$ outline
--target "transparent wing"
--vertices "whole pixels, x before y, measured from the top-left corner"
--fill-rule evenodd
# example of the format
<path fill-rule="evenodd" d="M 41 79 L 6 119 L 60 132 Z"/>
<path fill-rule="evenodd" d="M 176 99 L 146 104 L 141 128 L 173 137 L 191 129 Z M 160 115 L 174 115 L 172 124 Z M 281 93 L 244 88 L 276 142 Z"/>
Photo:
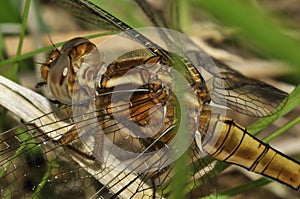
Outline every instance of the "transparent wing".
<path fill-rule="evenodd" d="M 181 48 L 188 58 L 197 66 L 204 69 L 212 75 L 206 82 L 209 85 L 211 97 L 214 103 L 226 106 L 238 112 L 252 116 L 261 117 L 273 114 L 280 110 L 286 103 L 288 94 L 278 89 L 263 82 L 249 78 L 232 69 L 224 63 L 208 56 L 196 43 L 191 40 L 186 40 L 180 44 L 177 44 L 179 49 Z M 168 28 L 172 28 L 168 24 L 163 16 L 159 15 L 160 10 L 153 7 L 153 4 L 148 3 L 148 1 L 136 1 L 136 2 L 150 19 L 155 26 L 163 26 Z M 166 32 L 161 35 L 167 43 L 172 43 L 176 45 L 172 36 Z M 214 65 L 211 65 L 213 62 L 219 70 L 215 70 Z"/>
<path fill-rule="evenodd" d="M 59 136 L 69 137 L 70 133 L 66 130 L 73 127 L 75 123 L 66 123 L 70 120 L 70 116 L 62 117 L 61 112 L 67 112 L 71 107 L 65 106 L 52 113 L 43 116 L 23 125 L 28 130 L 24 131 L 18 131 L 14 129 L 4 132 L 0 134 L 1 142 L 0 160 L 1 172 L 0 184 L 1 188 L 1 196 L 9 198 L 27 197 L 40 196 L 38 197 L 48 196 L 55 197 L 72 194 L 83 197 L 94 198 L 101 196 L 104 198 L 128 198 L 132 197 L 153 198 L 164 198 L 171 194 L 172 188 L 172 181 L 174 173 L 173 164 L 161 170 L 137 173 L 133 170 L 123 170 L 118 168 L 122 162 L 116 164 L 109 159 L 117 160 L 116 155 L 107 148 L 108 154 L 103 162 L 99 162 L 95 157 L 100 150 L 101 136 L 96 136 L 95 140 L 96 144 L 87 146 L 80 137 L 73 137 L 70 141 L 63 144 Z M 139 141 L 134 146 L 135 138 L 130 136 L 122 136 L 129 133 L 126 130 L 126 122 L 121 122 L 106 113 L 108 109 L 118 109 L 120 114 L 128 110 L 127 104 L 119 104 L 116 106 L 110 106 L 109 104 L 101 103 L 104 108 L 97 110 L 97 117 L 87 117 L 79 125 L 84 130 L 87 124 L 94 134 L 104 131 L 107 137 L 127 151 L 137 151 L 141 154 L 153 151 L 160 147 L 165 141 L 155 138 L 150 138 Z M 197 197 L 214 192 L 214 187 L 206 181 L 212 179 L 207 175 L 203 175 L 202 168 L 210 168 L 204 159 L 200 159 L 198 148 L 193 144 L 187 153 L 189 161 L 187 165 L 188 171 L 188 184 L 186 194 Z M 151 100 L 145 98 L 141 95 L 137 94 L 135 99 L 132 100 L 133 105 L 130 109 L 134 115 L 149 111 L 147 104 L 152 104 Z M 64 122 L 66 125 L 55 128 L 51 131 L 45 132 L 48 127 L 52 127 L 54 123 L 44 123 L 43 119 L 53 114 L 58 115 L 54 122 Z M 144 116 L 136 117 L 135 122 L 140 124 L 143 121 L 148 120 L 149 114 L 142 114 Z M 138 169 L 142 166 L 138 158 L 131 163 L 136 165 L 134 168 Z M 158 109 L 152 110 L 152 118 L 162 110 Z M 104 96 L 102 95 L 94 100 L 103 102 Z M 147 167 L 151 170 L 152 165 L 150 163 Z M 149 148 L 152 142 L 157 143 Z M 153 168 L 157 163 L 153 162 Z M 164 159 L 163 155 L 159 158 Z M 77 117 L 83 117 L 79 114 Z M 160 165 L 164 162 L 158 162 Z M 59 130 L 60 134 L 56 134 Z"/>
<path fill-rule="evenodd" d="M 111 99 L 112 90 L 99 90 L 99 95 L 91 99 L 96 105 L 96 110 L 87 113 L 84 118 L 80 115 L 61 117 L 61 113 L 74 107 L 65 106 L 54 112 L 36 119 L 24 125 L 29 130 L 18 132 L 11 130 L 1 134 L 1 157 L 0 164 L 3 169 L 0 180 L 1 194 L 8 197 L 31 196 L 40 195 L 49 188 L 59 194 L 68 187 L 68 191 L 81 192 L 88 190 L 85 196 L 95 198 L 99 196 L 110 198 L 114 197 L 123 198 L 135 197 L 140 198 L 161 198 L 168 197 L 172 191 L 172 180 L 174 173 L 174 164 L 169 165 L 160 170 L 154 168 L 164 164 L 163 160 L 168 161 L 169 156 L 165 156 L 163 152 L 156 161 L 144 159 L 147 163 L 146 168 L 142 161 L 137 158 L 132 160 L 133 169 L 129 170 L 121 167 L 123 163 L 121 157 L 109 148 L 102 149 L 101 143 L 105 135 L 110 141 L 124 150 L 141 154 L 146 154 L 167 146 L 171 138 L 170 133 L 173 129 L 172 122 L 172 111 L 168 111 L 166 122 L 167 126 L 157 135 L 148 136 L 149 131 L 141 131 L 145 136 L 141 138 L 132 135 L 136 129 L 129 128 L 132 123 L 142 126 L 148 121 L 153 119 L 154 124 L 159 121 L 159 117 L 164 116 L 165 106 L 155 106 L 148 89 L 159 89 L 156 84 L 149 87 L 137 89 L 128 109 L 128 101 L 120 101 L 113 103 L 106 99 Z M 199 149 L 193 144 L 187 152 L 190 161 L 187 165 L 189 172 L 189 184 L 185 194 L 198 197 L 198 196 L 215 192 L 214 187 L 204 183 L 208 179 L 212 179 L 207 175 L 203 176 L 202 168 L 208 165 L 204 160 L 200 159 Z M 85 16 L 84 20 L 88 20 L 109 26 L 113 24 L 117 29 L 126 30 L 130 28 L 101 9 L 90 4 L 85 1 L 61 1 L 70 6 L 74 6 L 76 15 Z M 34 183 L 26 184 L 27 180 L 20 180 L 20 178 L 30 176 L 33 169 L 27 168 L 28 162 L 38 168 L 41 175 L 37 177 Z M 56 115 L 55 120 L 49 123 L 42 121 L 49 115 Z M 80 137 L 79 134 L 87 131 L 95 133 L 94 137 L 87 136 Z M 127 123 L 126 113 L 129 109 L 131 122 Z M 54 127 L 55 123 L 65 122 L 64 126 Z M 117 77 L 117 72 L 123 70 L 108 70 Z M 72 130 L 74 124 L 71 120 L 76 120 L 77 128 Z M 142 165 L 145 172 L 136 172 Z M 106 157 L 101 162 L 95 157 Z M 80 110 L 82 103 L 81 101 L 78 106 Z M 103 156 L 102 152 L 107 152 Z"/>
<path fill-rule="evenodd" d="M 131 27 L 96 5 L 92 3 L 87 0 L 73 0 L 75 1 L 64 0 L 56 1 L 67 9 L 70 10 L 73 15 L 79 18 L 88 23 L 96 25 L 103 28 L 104 27 L 110 30 L 116 30 L 121 31 L 129 38 L 138 42 L 150 51 L 153 55 L 162 54 L 166 54 L 160 50 L 161 48 L 154 43 L 143 35 L 136 31 Z"/>
<path fill-rule="evenodd" d="M 88 3 L 88 1 L 84 0 L 77 0 L 73 1 L 67 0 L 63 0 L 61 1 L 57 1 L 58 4 L 65 8 L 70 9 L 72 14 L 82 20 L 98 26 L 105 29 L 106 28 L 110 30 L 114 30 L 116 31 L 122 29 L 120 30 L 125 30 L 126 26 L 122 28 L 122 23 L 120 27 L 117 26 L 117 25 L 114 21 L 112 16 L 93 4 Z"/>
<path fill-rule="evenodd" d="M 24 131 L 20 131 L 21 127 L 16 128 L 9 131 L 4 132 L 0 134 L 1 149 L 0 154 L 1 157 L 0 162 L 1 174 L 0 178 L 1 196 L 4 198 L 14 198 L 33 197 L 33 196 L 42 198 L 47 196 L 48 198 L 63 197 L 72 194 L 84 197 L 90 192 L 101 187 L 100 183 L 98 182 L 78 164 L 71 160 L 69 154 L 73 152 L 70 148 L 57 146 L 46 134 L 36 133 L 40 130 L 29 125 L 24 125 L 31 129 Z"/>
<path fill-rule="evenodd" d="M 211 84 L 210 91 L 214 103 L 226 106 L 238 112 L 252 116 L 261 117 L 273 114 L 280 110 L 284 106 L 288 94 L 263 82 L 248 78 L 238 72 L 233 70 L 225 64 L 217 60 L 211 58 L 196 44 L 191 39 L 180 43 L 170 35 L 166 32 L 160 31 L 161 36 L 170 50 L 176 49 L 178 52 L 178 49 L 182 51 L 191 62 L 199 68 L 204 69 L 212 75 L 212 78 L 207 79 L 207 84 Z M 107 27 L 113 30 L 118 29 L 124 31 L 133 29 L 131 27 L 123 23 L 100 8 L 95 6 L 91 7 L 85 6 L 90 4 L 85 1 L 78 0 L 78 2 L 72 1 L 76 5 L 75 8 L 84 3 L 80 9 L 74 12 L 75 16 L 91 16 L 93 17 L 83 19 L 86 22 L 101 26 L 101 20 L 110 25 Z M 146 1 L 137 1 L 138 4 L 153 23 L 156 26 L 168 26 L 167 20 L 160 14 L 160 10 L 154 8 L 151 4 Z M 146 38 L 141 38 L 140 43 L 144 44 L 151 41 Z M 215 70 L 211 64 L 212 60 L 219 69 L 220 70 Z M 140 38 L 134 37 L 135 31 L 131 36 L 138 40 Z M 61 1 L 70 4 L 70 1 Z"/>
<path fill-rule="evenodd" d="M 141 154 L 146 154 L 168 146 L 172 137 L 168 134 L 173 131 L 172 114 L 162 114 L 170 113 L 172 108 L 168 111 L 163 105 L 157 107 L 154 103 L 151 91 L 163 91 L 153 85 L 151 87 L 143 87 L 135 90 L 134 97 L 130 99 L 130 106 L 126 100 L 110 101 L 113 91 L 108 89 L 99 90 L 99 95 L 92 99 L 96 106 L 96 111 L 89 112 L 84 116 L 90 116 L 83 118 L 81 114 L 65 117 L 56 117 L 54 123 L 78 119 L 76 133 L 69 130 L 74 125 L 72 122 L 66 123 L 64 127 L 58 127 L 51 131 L 45 130 L 53 123 L 36 122 L 43 119 L 46 115 L 31 122 L 39 125 L 24 124 L 29 130 L 18 132 L 12 130 L 0 134 L 1 140 L 0 163 L 2 171 L 0 180 L 1 190 L 1 195 L 9 197 L 19 197 L 25 195 L 32 196 L 36 194 L 40 195 L 47 190 L 53 190 L 58 194 L 67 189 L 79 193 L 86 191 L 84 196 L 95 198 L 100 196 L 109 198 L 113 197 L 124 198 L 134 197 L 153 198 L 162 198 L 170 196 L 172 189 L 172 180 L 174 176 L 174 163 L 161 170 L 152 169 L 164 164 L 163 160 L 167 161 L 169 157 L 162 154 L 157 161 L 142 159 L 148 162 L 146 172 L 136 172 L 141 168 L 146 169 L 139 158 L 132 160 L 133 169 L 122 168 L 122 157 L 108 148 L 103 149 L 101 144 L 104 138 L 108 138 L 113 143 L 125 151 L 134 152 Z M 268 115 L 287 95 L 281 91 L 261 82 L 247 78 L 229 68 L 225 65 L 214 60 L 219 67 L 219 72 L 211 70 L 197 50 L 186 51 L 189 58 L 197 60 L 198 66 L 202 66 L 213 76 L 209 81 L 213 86 L 213 99 L 216 103 L 225 104 L 233 109 L 246 114 L 260 116 Z M 193 142 L 187 153 L 189 161 L 187 165 L 188 171 L 188 181 L 186 194 L 192 198 L 206 195 L 215 191 L 213 186 L 208 182 L 211 178 L 201 172 L 203 168 L 211 167 L 200 156 L 198 147 Z M 75 8 L 75 15 L 83 17 L 85 21 L 110 27 L 114 30 L 126 30 L 130 28 L 101 9 L 86 3 L 87 1 L 66 1 L 61 1 Z M 154 125 L 162 115 L 166 115 L 166 127 L 156 135 L 149 136 L 149 131 L 142 131 L 143 138 L 133 136 L 138 129 L 130 128 L 133 123 L 141 127 L 151 119 Z M 89 134 L 84 139 L 77 135 L 87 131 L 96 133 L 94 137 Z M 55 114 L 73 107 L 65 106 L 51 114 Z M 117 71 L 112 68 L 110 76 L 118 76 Z M 53 131 L 65 131 L 59 134 L 51 134 Z M 40 173 L 41 175 L 32 177 L 33 173 Z M 95 157 L 104 157 L 101 162 Z M 126 117 L 128 109 L 131 118 Z M 82 102 L 77 106 L 81 108 Z M 121 94 L 117 99 L 122 99 Z M 140 70 L 138 74 L 144 74 Z M 104 150 L 107 154 L 101 154 Z"/>
<path fill-rule="evenodd" d="M 205 59 L 200 59 L 201 54 L 200 56 L 199 52 L 193 51 L 189 51 L 188 56 L 201 66 L 213 76 L 206 83 L 211 85 L 207 87 L 212 88 L 211 92 L 211 97 L 214 103 L 226 106 L 238 112 L 251 116 L 261 117 L 268 116 L 274 114 L 280 110 L 285 104 L 287 100 L 288 94 L 268 84 L 261 81 L 255 79 L 249 78 L 234 70 L 229 67 L 225 64 L 213 58 L 213 63 L 215 63 L 219 71 L 214 71 L 210 70 L 210 65 L 205 65 Z"/>

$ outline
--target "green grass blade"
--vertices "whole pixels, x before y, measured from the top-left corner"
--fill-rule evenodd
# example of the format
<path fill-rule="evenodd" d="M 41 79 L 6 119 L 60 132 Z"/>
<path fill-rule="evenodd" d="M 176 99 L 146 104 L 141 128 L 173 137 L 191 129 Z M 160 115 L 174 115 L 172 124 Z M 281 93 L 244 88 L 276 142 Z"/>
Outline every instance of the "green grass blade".
<path fill-rule="evenodd" d="M 269 142 L 279 136 L 286 132 L 286 131 L 294 126 L 299 123 L 300 123 L 300 117 L 298 117 L 296 118 L 290 122 L 285 125 L 281 128 L 276 131 L 266 138 L 263 139 L 263 141 L 268 143 Z"/>
<path fill-rule="evenodd" d="M 41 191 L 46 184 L 49 177 L 50 177 L 52 168 L 54 167 L 52 166 L 56 164 L 54 163 L 50 163 L 52 164 L 48 164 L 47 170 L 44 174 L 42 178 L 40 183 L 38 184 L 37 188 L 31 198 L 34 199 L 38 198 L 40 193 L 41 193 Z"/>
<path fill-rule="evenodd" d="M 273 16 L 268 15 L 267 12 L 262 12 L 263 10 L 259 9 L 248 1 L 240 0 L 230 0 L 226 1 L 212 0 L 209 1 L 205 0 L 192 0 L 193 5 L 203 8 L 219 18 L 220 19 L 225 22 L 236 27 L 240 28 L 242 34 L 256 46 L 264 56 L 267 54 L 276 58 L 286 61 L 296 72 L 294 76 L 298 79 L 300 72 L 300 59 L 299 55 L 300 49 L 300 42 L 282 33 L 282 29 L 283 25 L 279 23 L 281 21 Z M 274 21 L 276 20 L 276 24 Z"/>
<path fill-rule="evenodd" d="M 53 45 L 45 47 L 23 54 L 19 55 L 3 61 L 1 62 L 0 63 L 0 67 L 5 65 L 10 64 L 21 61 L 25 59 L 29 58 L 35 55 L 40 53 L 47 52 L 53 49 Z M 86 36 L 87 39 L 91 39 L 103 36 L 106 36 L 116 34 L 116 32 L 106 32 L 104 33 L 98 33 Z M 62 46 L 65 42 L 65 41 L 63 42 L 56 43 L 54 44 L 57 48 L 58 47 Z"/>
<path fill-rule="evenodd" d="M 26 30 L 26 26 L 28 18 L 30 4 L 30 0 L 26 0 L 23 13 L 22 20 L 22 26 L 20 35 L 19 40 L 18 47 L 16 55 L 18 56 L 21 55 L 22 48 L 23 44 L 23 41 L 25 36 Z M 12 80 L 16 82 L 17 82 L 18 79 L 17 74 L 19 66 L 18 62 L 17 64 L 16 62 L 10 69 L 6 75 L 6 77 L 7 77 Z"/>
<path fill-rule="evenodd" d="M 272 180 L 265 178 L 260 178 L 260 179 L 252 181 L 236 187 L 219 193 L 218 197 L 216 198 L 221 199 L 226 199 L 234 196 L 241 193 L 258 188 L 267 184 L 271 182 L 272 182 Z M 216 196 L 211 195 L 203 198 L 206 199 L 210 199 Z"/>
<path fill-rule="evenodd" d="M 26 26 L 28 18 L 30 3 L 31 1 L 30 0 L 26 0 L 23 14 L 22 27 L 21 31 L 20 36 L 19 42 L 17 50 L 17 55 L 20 55 L 22 50 L 23 43 L 26 31 Z"/>
<path fill-rule="evenodd" d="M 300 105 L 300 86 L 297 86 L 291 94 L 289 95 L 288 100 L 285 105 L 279 113 L 278 111 L 278 113 L 265 118 L 263 118 L 257 121 L 248 127 L 248 129 L 253 135 L 257 135 L 260 131 L 268 126 L 273 122 L 279 118 L 283 116 Z"/>
<path fill-rule="evenodd" d="M 6 48 L 5 48 L 3 35 L 0 31 L 0 61 L 4 60 L 6 56 Z"/>

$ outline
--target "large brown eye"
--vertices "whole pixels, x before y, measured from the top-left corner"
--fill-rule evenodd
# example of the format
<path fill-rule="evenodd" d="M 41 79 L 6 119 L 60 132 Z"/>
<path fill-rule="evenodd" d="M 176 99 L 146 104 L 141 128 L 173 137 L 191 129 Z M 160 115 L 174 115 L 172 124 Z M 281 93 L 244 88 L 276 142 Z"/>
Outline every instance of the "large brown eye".
<path fill-rule="evenodd" d="M 73 47 L 74 49 L 74 47 L 86 42 L 88 42 L 90 41 L 82 37 L 77 37 L 75 38 L 74 38 L 70 40 L 63 45 L 61 49 L 61 53 L 68 53 Z"/>
<path fill-rule="evenodd" d="M 52 50 L 48 56 L 47 59 L 47 63 L 48 61 L 50 65 L 54 60 L 58 58 L 61 53 L 60 52 L 58 49 L 54 49 L 56 50 Z"/>
<path fill-rule="evenodd" d="M 48 73 L 48 84 L 52 93 L 57 99 L 59 101 L 63 103 L 68 104 L 72 103 L 72 100 L 69 94 L 68 89 L 68 76 L 71 62 L 67 54 L 61 54 L 58 58 L 54 60 Z"/>
<path fill-rule="evenodd" d="M 60 51 L 57 49 L 52 50 L 48 55 L 45 63 L 45 65 L 44 63 L 41 67 L 41 75 L 44 81 L 47 82 L 48 82 L 48 74 L 53 62 L 60 56 Z"/>

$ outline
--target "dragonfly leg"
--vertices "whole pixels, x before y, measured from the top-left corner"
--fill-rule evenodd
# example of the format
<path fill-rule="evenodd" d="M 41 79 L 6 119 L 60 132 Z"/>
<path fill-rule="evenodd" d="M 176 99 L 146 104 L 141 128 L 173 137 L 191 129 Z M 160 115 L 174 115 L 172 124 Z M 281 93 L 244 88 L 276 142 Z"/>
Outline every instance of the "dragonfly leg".
<path fill-rule="evenodd" d="M 78 137 L 78 132 L 76 128 L 76 126 L 73 126 L 69 131 L 62 135 L 62 136 L 58 141 L 59 144 L 62 145 L 66 145 L 71 142 L 77 139 Z"/>

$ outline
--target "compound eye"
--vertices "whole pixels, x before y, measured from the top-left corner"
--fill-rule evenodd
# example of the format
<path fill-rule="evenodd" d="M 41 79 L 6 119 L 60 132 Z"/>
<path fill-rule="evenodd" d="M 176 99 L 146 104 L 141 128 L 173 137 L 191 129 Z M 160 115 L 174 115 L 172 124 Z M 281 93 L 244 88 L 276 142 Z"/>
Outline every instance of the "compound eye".
<path fill-rule="evenodd" d="M 68 89 L 68 78 L 70 65 L 71 63 L 69 57 L 65 54 L 61 54 L 58 58 L 54 60 L 49 71 L 48 80 L 48 85 L 50 89 L 52 94 L 56 97 L 57 100 L 65 104 L 70 104 L 72 101 Z"/>
<path fill-rule="evenodd" d="M 41 67 L 41 75 L 44 81 L 47 82 L 48 82 L 48 75 L 49 71 L 52 66 L 53 62 L 59 57 L 61 53 L 60 52 L 58 49 L 55 49 L 51 51 L 48 55 L 46 61 Z"/>
<path fill-rule="evenodd" d="M 48 55 L 46 59 L 45 65 L 48 65 L 50 69 L 52 63 L 59 57 L 61 53 L 60 50 L 56 49 L 55 49 L 51 51 Z"/>
<path fill-rule="evenodd" d="M 54 49 L 56 50 L 52 50 L 48 56 L 47 61 L 49 61 L 49 63 L 51 63 L 60 56 L 61 53 L 60 52 L 58 49 Z"/>
<path fill-rule="evenodd" d="M 77 37 L 75 38 L 74 38 L 65 43 L 62 47 L 61 50 L 62 53 L 68 53 L 68 51 L 69 51 L 76 46 L 77 46 L 83 43 L 89 42 L 89 40 L 82 37 Z"/>

